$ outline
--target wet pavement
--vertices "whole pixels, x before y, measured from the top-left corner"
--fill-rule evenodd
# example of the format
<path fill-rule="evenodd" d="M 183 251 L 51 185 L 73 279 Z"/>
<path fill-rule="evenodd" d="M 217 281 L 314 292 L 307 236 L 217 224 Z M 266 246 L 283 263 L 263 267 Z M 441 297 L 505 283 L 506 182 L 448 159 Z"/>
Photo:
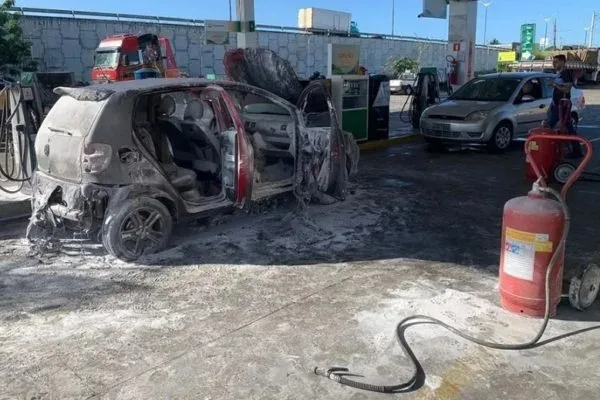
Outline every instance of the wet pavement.
<path fill-rule="evenodd" d="M 96 244 L 73 241 L 64 244 L 62 254 L 34 256 L 21 238 L 26 225 L 18 221 L 3 226 L 0 238 L 0 399 L 147 398 L 365 399 L 386 397 L 343 387 L 311 373 L 314 366 L 346 366 L 375 383 L 396 383 L 409 377 L 411 367 L 394 340 L 394 326 L 400 319 L 416 313 L 431 314 L 485 339 L 515 342 L 530 340 L 539 326 L 540 321 L 507 313 L 498 307 L 497 280 L 502 208 L 507 199 L 526 193 L 529 186 L 524 180 L 524 158 L 519 145 L 504 155 L 491 155 L 473 148 L 443 153 L 428 153 L 422 143 L 414 143 L 362 154 L 359 174 L 346 201 L 328 206 L 312 206 L 304 213 L 286 196 L 256 208 L 254 214 L 228 215 L 178 228 L 168 251 L 145 257 L 139 264 L 125 264 L 110 257 Z M 401 396 L 408 399 L 584 399 L 597 397 L 600 375 L 595 360 L 600 359 L 597 330 L 553 341 L 540 348 L 518 352 L 501 352 L 474 346 L 431 324 L 412 327 L 406 335 L 428 376 L 418 391 Z M 568 196 L 573 220 L 567 247 L 566 276 L 570 276 L 581 262 L 599 261 L 600 182 L 578 182 Z M 550 325 L 545 338 L 600 325 L 600 303 L 583 313 L 572 310 L 566 302 Z M 585 134 L 593 139 L 600 138 L 593 115 Z"/>

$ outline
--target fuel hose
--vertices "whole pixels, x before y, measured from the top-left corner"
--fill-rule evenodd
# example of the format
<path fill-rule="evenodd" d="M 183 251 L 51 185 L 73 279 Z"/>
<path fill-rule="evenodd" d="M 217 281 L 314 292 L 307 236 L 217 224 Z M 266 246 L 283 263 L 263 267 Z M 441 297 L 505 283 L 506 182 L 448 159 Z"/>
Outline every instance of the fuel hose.
<path fill-rule="evenodd" d="M 552 272 L 561 252 L 565 247 L 567 237 L 570 226 L 570 214 L 564 198 L 558 192 L 551 188 L 542 186 L 537 189 L 556 198 L 560 204 L 565 216 L 564 228 L 559 245 L 556 248 L 547 266 L 545 280 L 545 311 L 543 321 L 535 336 L 529 342 L 514 344 L 510 344 L 485 341 L 470 335 L 436 318 L 424 315 L 413 315 L 405 318 L 398 323 L 396 329 L 396 337 L 403 352 L 410 360 L 413 366 L 413 372 L 411 378 L 405 382 L 393 385 L 377 385 L 359 381 L 349 378 L 349 376 L 358 376 L 349 372 L 347 368 L 334 367 L 326 369 L 318 367 L 314 367 L 314 374 L 327 378 L 343 385 L 367 391 L 383 393 L 398 393 L 414 391 L 419 382 L 419 377 L 423 372 L 422 367 L 404 336 L 405 330 L 413 325 L 426 323 L 440 326 L 468 341 L 488 348 L 500 350 L 523 350 L 535 347 L 544 334 L 550 318 L 550 285 Z"/>
<path fill-rule="evenodd" d="M 34 160 L 33 147 L 30 136 L 23 143 L 23 139 L 24 134 L 20 132 L 13 132 L 9 129 L 9 125 L 16 116 L 20 106 L 23 106 L 24 115 L 27 111 L 24 106 L 23 100 L 22 89 L 18 89 L 18 97 L 14 103 L 18 105 L 11 112 L 7 117 L 9 110 L 8 104 L 10 95 L 9 84 L 5 82 L 5 98 L 2 116 L 0 123 L 0 144 L 4 149 L 4 160 L 0 164 L 0 174 L 4 182 L 13 182 L 17 183 L 16 188 L 6 188 L 0 179 L 0 190 L 7 193 L 12 194 L 19 192 L 22 188 L 25 182 L 30 180 L 32 176 L 25 176 L 24 169 L 26 162 L 26 153 L 29 152 L 32 160 Z M 12 135 L 16 135 L 17 141 L 16 146 Z"/>

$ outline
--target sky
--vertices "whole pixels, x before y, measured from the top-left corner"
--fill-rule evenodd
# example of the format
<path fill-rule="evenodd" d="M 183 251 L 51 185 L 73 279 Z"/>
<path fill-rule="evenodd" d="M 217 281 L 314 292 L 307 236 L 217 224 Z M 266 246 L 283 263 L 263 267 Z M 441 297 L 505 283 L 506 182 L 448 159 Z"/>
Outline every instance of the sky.
<path fill-rule="evenodd" d="M 586 36 L 585 28 L 590 26 L 594 10 L 598 12 L 596 23 L 594 46 L 600 46 L 600 0 L 482 0 L 478 4 L 477 43 L 483 43 L 485 30 L 486 42 L 496 38 L 502 43 L 509 43 L 519 41 L 521 24 L 536 23 L 537 41 L 544 36 L 546 25 L 545 19 L 557 18 L 557 44 L 582 44 Z M 426 37 L 447 40 L 448 21 L 437 19 L 421 19 L 416 17 L 422 10 L 422 0 L 255 0 L 255 18 L 257 24 L 284 26 L 297 26 L 298 9 L 306 7 L 316 7 L 339 11 L 350 12 L 360 31 L 371 33 L 383 33 L 390 34 L 392 30 L 392 3 L 395 3 L 395 15 L 394 33 L 398 35 Z M 229 19 L 229 4 L 232 3 L 234 20 L 236 0 L 105 0 L 85 3 L 80 0 L 17 0 L 17 6 L 24 7 L 51 8 L 178 17 L 198 19 Z M 487 29 L 485 29 L 485 8 L 482 4 L 491 2 L 487 11 Z M 552 20 L 548 26 L 549 37 L 552 38 Z"/>

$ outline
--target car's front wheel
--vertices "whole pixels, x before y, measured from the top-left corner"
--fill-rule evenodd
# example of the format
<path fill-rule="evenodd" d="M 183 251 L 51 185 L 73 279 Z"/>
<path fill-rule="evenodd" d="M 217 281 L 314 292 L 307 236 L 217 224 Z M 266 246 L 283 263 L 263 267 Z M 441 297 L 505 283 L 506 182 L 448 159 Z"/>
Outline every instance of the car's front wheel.
<path fill-rule="evenodd" d="M 135 199 L 127 199 L 114 209 L 109 211 L 105 217 L 102 232 L 102 238 L 104 246 L 109 253 L 119 259 L 130 262 L 137 260 L 141 255 L 160 251 L 165 247 L 170 237 L 172 230 L 172 218 L 167 208 L 158 200 L 147 197 L 142 197 Z"/>
<path fill-rule="evenodd" d="M 512 142 L 513 134 L 513 127 L 511 123 L 506 121 L 503 121 L 498 124 L 494 130 L 492 136 L 488 142 L 488 148 L 491 152 L 500 153 L 506 151 L 510 146 Z"/>

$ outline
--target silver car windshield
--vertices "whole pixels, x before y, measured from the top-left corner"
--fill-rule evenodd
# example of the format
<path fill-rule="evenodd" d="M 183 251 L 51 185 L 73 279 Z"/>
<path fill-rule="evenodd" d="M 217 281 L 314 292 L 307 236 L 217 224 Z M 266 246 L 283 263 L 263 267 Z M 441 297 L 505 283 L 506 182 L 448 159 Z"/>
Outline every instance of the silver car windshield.
<path fill-rule="evenodd" d="M 521 78 L 501 78 L 487 78 L 483 77 L 473 79 L 461 87 L 455 93 L 450 99 L 455 100 L 488 101 L 493 101 L 504 102 L 509 100 L 521 81 Z"/>

